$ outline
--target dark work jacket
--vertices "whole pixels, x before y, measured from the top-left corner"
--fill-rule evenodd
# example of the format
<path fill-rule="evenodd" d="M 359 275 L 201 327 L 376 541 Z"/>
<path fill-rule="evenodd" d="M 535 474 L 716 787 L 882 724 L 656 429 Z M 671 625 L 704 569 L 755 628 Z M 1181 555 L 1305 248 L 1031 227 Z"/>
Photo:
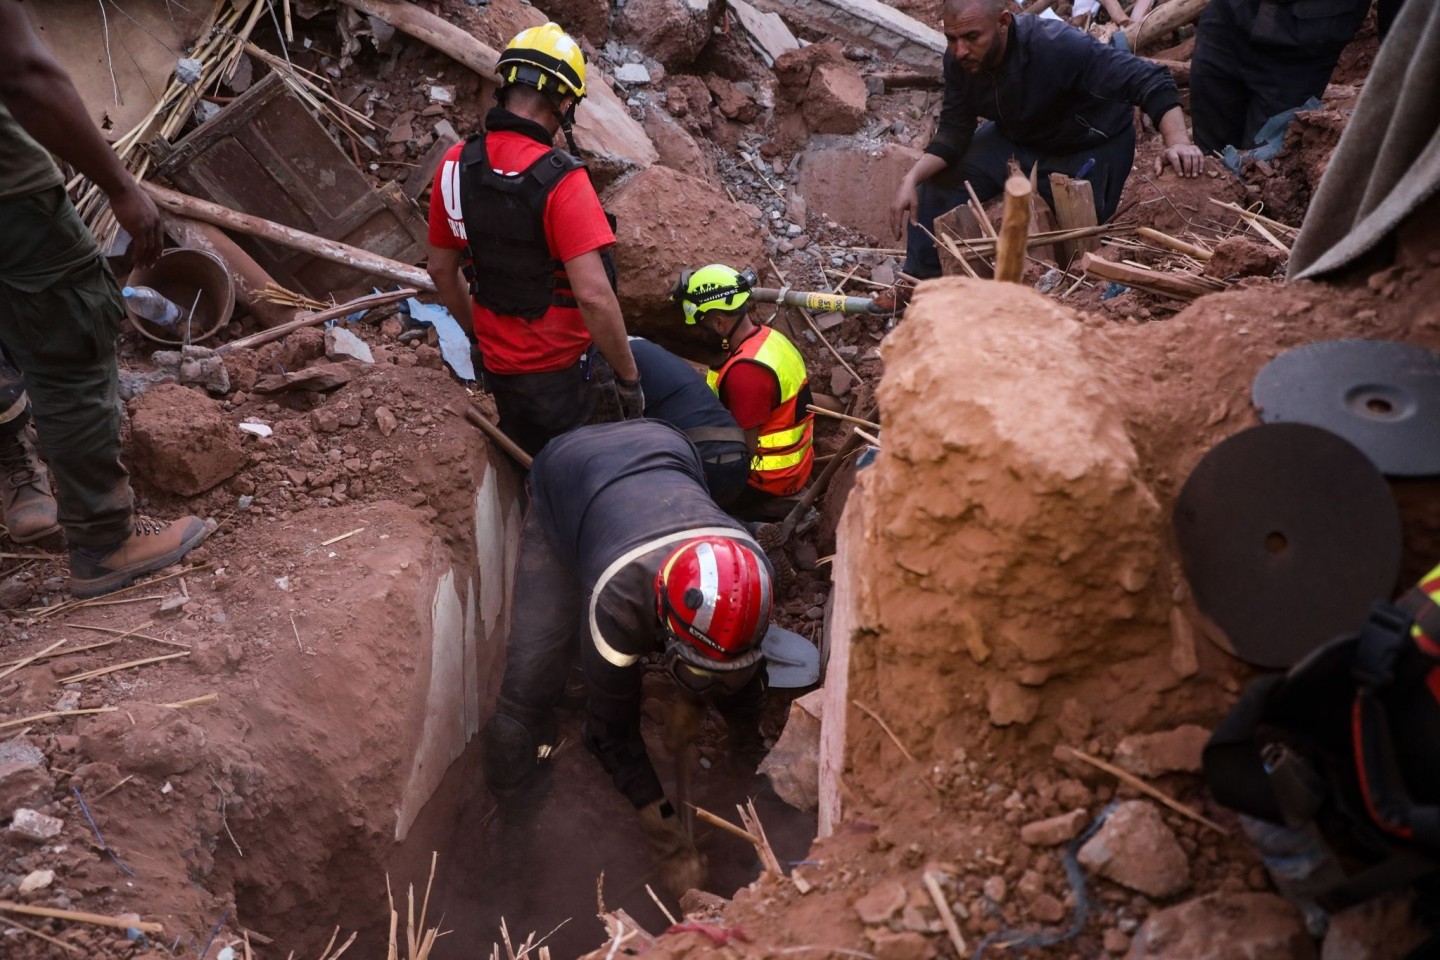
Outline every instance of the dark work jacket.
<path fill-rule="evenodd" d="M 936 134 L 925 150 L 953 165 L 966 152 L 980 117 L 995 121 L 999 133 L 1011 142 L 1047 155 L 1072 154 L 1114 138 L 1133 122 L 1132 107 L 1138 105 L 1158 124 L 1160 116 L 1181 102 L 1176 84 L 1165 67 L 1103 44 L 1062 21 L 1021 14 L 1013 18 L 1004 59 L 995 71 L 968 75 L 947 50 L 944 56 L 944 96 Z"/>
<path fill-rule="evenodd" d="M 551 440 L 535 459 L 530 476 L 532 507 L 557 558 L 577 575 L 585 608 L 581 613 L 582 664 L 587 688 L 586 746 L 598 755 L 620 791 L 640 808 L 664 795 L 640 737 L 641 657 L 659 649 L 659 625 L 654 581 L 664 560 L 675 547 L 692 536 L 709 534 L 732 537 L 751 549 L 769 570 L 768 561 L 741 523 L 720 510 L 707 492 L 701 463 L 694 446 L 677 428 L 657 420 L 635 420 L 578 428 Z"/>
<path fill-rule="evenodd" d="M 1263 54 L 1284 59 L 1322 59 L 1336 56 L 1353 37 L 1363 22 L 1371 5 L 1371 0 L 1213 0 L 1202 16 L 1200 30 L 1227 30 L 1265 50 Z"/>
<path fill-rule="evenodd" d="M 630 345 L 644 389 L 646 418 L 662 420 L 685 430 L 697 427 L 715 427 L 739 429 L 733 417 L 703 376 L 682 359 L 654 343 L 643 338 L 631 337 Z"/>

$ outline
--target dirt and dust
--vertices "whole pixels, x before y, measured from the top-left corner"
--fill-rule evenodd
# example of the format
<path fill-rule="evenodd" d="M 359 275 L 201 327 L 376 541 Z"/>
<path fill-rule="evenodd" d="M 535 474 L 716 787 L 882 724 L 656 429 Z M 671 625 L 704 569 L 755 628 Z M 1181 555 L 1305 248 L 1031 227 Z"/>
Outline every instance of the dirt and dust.
<path fill-rule="evenodd" d="M 1352 44 L 1321 110 L 1302 114 L 1277 160 L 1234 177 L 1212 160 L 1198 181 L 1151 173 L 1158 138 L 1144 132 L 1118 219 L 1217 244 L 1210 274 L 1238 283 L 1193 305 L 1063 275 L 1050 300 L 979 286 L 919 298 L 954 315 L 945 339 L 907 319 L 880 359 L 892 322 L 879 316 L 814 318 L 834 354 L 800 316 L 762 311 L 803 350 L 820 403 L 863 411 L 887 363 L 918 352 L 938 366 L 892 369 L 881 396 L 886 430 L 881 466 L 840 465 L 815 532 L 798 537 L 778 621 L 820 644 L 832 617 L 836 533 L 891 546 L 871 563 L 864 601 L 883 613 L 854 638 L 845 767 L 836 781 L 845 817 L 812 848 L 815 820 L 780 804 L 762 780 L 729 765 L 721 728 L 707 727 L 694 789 L 702 805 L 722 815 L 751 795 L 789 877 L 758 882 L 754 853 L 736 838 L 701 827 L 714 893 L 735 896 L 704 929 L 661 937 L 649 956 L 700 956 L 724 941 L 740 956 L 856 955 L 915 960 L 953 953 L 937 895 L 970 944 L 1018 928 L 1039 935 L 1025 956 L 1090 957 L 1144 950 L 1195 920 L 1145 921 L 1191 895 L 1219 898 L 1194 916 L 1265 915 L 1283 943 L 1295 926 L 1232 820 L 1206 798 L 1187 747 L 1157 761 L 1133 735 L 1193 743 L 1250 674 L 1205 637 L 1169 543 L 1165 522 L 1180 482 L 1206 448 L 1253 421 L 1246 394 L 1255 370 L 1282 349 L 1325 337 L 1370 336 L 1440 346 L 1434 254 L 1341 287 L 1279 286 L 1275 258 L 1213 199 L 1297 224 L 1375 52 L 1373 35 Z M 33 927 L 97 958 L 204 953 L 256 929 L 259 957 L 318 954 L 335 925 L 362 932 L 350 956 L 383 954 L 386 879 L 423 884 L 433 850 L 441 854 L 432 906 L 451 930 L 435 957 L 487 953 L 503 918 L 517 943 L 532 929 L 563 957 L 603 943 L 595 891 L 658 933 L 667 923 L 644 889 L 654 878 L 637 822 L 580 745 L 573 715 L 546 796 L 522 815 L 500 810 L 481 784 L 474 744 L 454 759 L 402 845 L 394 841 L 410 759 L 394 752 L 421 728 L 429 656 L 416 640 L 431 617 L 426 570 L 472 562 L 478 549 L 475 488 L 496 469 L 507 498 L 518 503 L 519 477 L 455 415 L 472 398 L 444 371 L 433 339 L 392 319 L 360 330 L 376 356 L 331 392 L 257 393 L 264 378 L 326 361 L 318 330 L 225 357 L 234 392 L 218 404 L 178 386 L 136 401 L 128 441 L 143 509 L 162 516 L 195 511 L 218 527 L 182 577 L 64 614 L 64 566 L 57 556 L 21 557 L 0 579 L 0 654 L 10 663 L 64 638 L 72 651 L 0 677 L 0 735 L 40 749 L 46 770 L 27 772 L 26 802 L 64 821 L 62 836 L 44 845 L 0 832 L 0 899 L 165 921 L 165 942 L 135 943 L 117 931 L 36 920 Z M 853 121 L 854 79 L 891 69 L 861 47 L 810 46 L 805 82 L 787 90 L 722 16 L 702 50 L 652 51 L 642 28 L 627 47 L 610 34 L 611 11 L 570 2 L 598 72 L 643 65 L 651 80 L 612 84 L 669 166 L 605 183 L 623 206 L 622 297 L 661 328 L 670 271 L 724 255 L 798 288 L 876 290 L 892 286 L 901 253 L 877 220 L 815 207 L 800 190 L 811 126 Z M 291 56 L 374 122 L 373 132 L 331 131 L 377 183 L 406 180 L 450 124 L 461 135 L 479 127 L 491 89 L 454 63 L 349 11 L 323 8 L 299 27 Z M 1163 863 L 1119 855 L 1133 837 L 1096 834 L 1081 853 L 1067 845 L 1113 802 L 1137 797 L 1057 745 L 1154 771 L 1157 785 L 1230 831 L 1224 834 L 1148 802 L 1116 819 L 1168 852 Z M 872 78 L 853 141 L 859 150 L 898 155 L 924 146 L 939 103 L 939 88 L 877 87 Z M 495 48 L 540 14 L 519 0 L 427 4 Z M 1406 577 L 1422 572 L 1440 545 L 1440 520 L 1429 484 L 1398 489 L 1407 524 Z M 182 436 L 191 407 L 221 432 L 248 420 L 274 433 L 227 440 L 228 464 Z M 16 931 L 3 938 L 5 956 L 33 960 L 72 951 Z M 1113 237 L 1103 256 L 1201 268 Z M 646 733 L 664 776 L 671 765 L 657 734 L 664 695 L 646 700 Z M 847 431 L 826 418 L 817 427 L 818 464 L 836 455 Z M 170 653 L 188 656 L 67 683 L 83 670 Z M 856 209 L 888 203 L 882 175 L 854 186 Z M 817 59 L 837 76 L 814 88 L 835 110 L 806 109 Z M 149 346 L 126 334 L 125 362 L 144 369 Z M 964 320 L 1015 310 L 1011 331 Z M 867 533 L 840 509 L 857 487 Z M 107 711 L 46 721 L 21 719 L 54 709 Z M 933 24 L 938 2 L 894 3 Z M 777 696 L 765 732 L 778 734 L 787 702 Z M 150 433 L 182 437 L 163 452 L 143 446 Z M 160 489 L 172 474 L 191 477 L 177 496 Z M 946 401 L 955 382 L 975 387 L 963 403 Z M 1076 884 L 1081 861 L 1108 877 Z M 696 203 L 714 229 L 691 230 Z M 453 103 L 432 99 L 433 85 L 453 88 Z M 242 318 L 219 341 L 256 329 Z M 1078 921 L 1074 939 L 1044 943 Z M 215 693 L 219 702 L 165 707 Z M 1135 859 L 1141 873 L 1103 865 Z"/>

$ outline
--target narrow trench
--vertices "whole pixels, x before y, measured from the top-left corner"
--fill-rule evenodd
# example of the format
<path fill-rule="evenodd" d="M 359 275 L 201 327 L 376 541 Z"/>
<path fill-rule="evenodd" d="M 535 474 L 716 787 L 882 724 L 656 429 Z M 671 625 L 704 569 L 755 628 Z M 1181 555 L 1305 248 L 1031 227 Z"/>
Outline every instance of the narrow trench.
<path fill-rule="evenodd" d="M 554 760 L 545 791 L 532 805 L 499 805 L 480 780 L 478 737 L 452 767 L 397 856 L 421 887 L 433 844 L 440 857 L 430 909 L 452 933 L 438 942 L 434 960 L 485 955 L 501 938 L 501 918 L 517 948 L 533 930 L 537 939 L 550 933 L 547 942 L 556 958 L 578 956 L 603 944 L 606 935 L 597 914 L 597 885 L 602 874 L 605 908 L 622 908 L 653 933 L 670 925 L 645 890 L 648 883 L 676 918 L 682 915 L 677 902 L 662 890 L 653 856 L 634 810 L 579 742 L 580 715 L 573 713 L 561 719 L 562 748 Z M 708 722 L 700 753 L 712 763 L 695 771 L 693 789 L 697 805 L 735 821 L 735 805 L 753 797 L 772 846 L 781 862 L 804 859 L 816 833 L 815 817 L 786 805 L 771 790 L 767 779 L 750 771 L 734 771 L 712 735 L 716 732 Z M 743 841 L 702 823 L 696 826 L 697 845 L 709 861 L 708 891 L 727 898 L 760 875 L 754 850 Z M 647 738 L 670 797 L 674 796 L 671 764 Z M 449 822 L 427 822 L 442 809 Z M 460 800 L 458 816 L 452 813 L 451 798 Z"/>

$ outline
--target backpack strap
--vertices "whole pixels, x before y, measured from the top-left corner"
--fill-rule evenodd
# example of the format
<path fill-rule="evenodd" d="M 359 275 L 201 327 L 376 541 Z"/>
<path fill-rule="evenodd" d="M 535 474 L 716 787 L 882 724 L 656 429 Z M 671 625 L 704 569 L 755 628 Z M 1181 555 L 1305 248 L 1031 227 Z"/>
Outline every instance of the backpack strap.
<path fill-rule="evenodd" d="M 1274 823 L 1286 822 L 1262 756 L 1258 730 L 1266 720 L 1270 707 L 1285 679 L 1280 675 L 1260 679 L 1248 686 L 1236 703 L 1214 730 L 1202 752 L 1202 767 L 1208 786 L 1218 802 L 1231 809 Z"/>

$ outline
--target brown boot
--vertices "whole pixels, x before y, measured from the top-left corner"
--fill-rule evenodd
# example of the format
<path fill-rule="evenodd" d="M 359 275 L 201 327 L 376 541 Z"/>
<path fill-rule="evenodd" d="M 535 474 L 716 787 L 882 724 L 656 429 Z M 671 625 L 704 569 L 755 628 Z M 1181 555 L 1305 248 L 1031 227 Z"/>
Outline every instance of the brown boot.
<path fill-rule="evenodd" d="M 49 476 L 34 449 L 33 428 L 28 427 L 18 432 L 0 439 L 0 510 L 11 540 L 19 544 L 30 543 L 54 534 L 60 530 L 57 518 L 57 504 L 50 490 Z"/>
<path fill-rule="evenodd" d="M 186 516 L 167 523 L 136 515 L 132 522 L 132 534 L 118 543 L 98 547 L 72 546 L 69 552 L 71 575 L 70 587 L 72 595 L 78 598 L 90 598 L 114 591 L 130 584 L 143 575 L 175 563 L 206 538 L 208 531 L 204 522 L 195 516 Z"/>

